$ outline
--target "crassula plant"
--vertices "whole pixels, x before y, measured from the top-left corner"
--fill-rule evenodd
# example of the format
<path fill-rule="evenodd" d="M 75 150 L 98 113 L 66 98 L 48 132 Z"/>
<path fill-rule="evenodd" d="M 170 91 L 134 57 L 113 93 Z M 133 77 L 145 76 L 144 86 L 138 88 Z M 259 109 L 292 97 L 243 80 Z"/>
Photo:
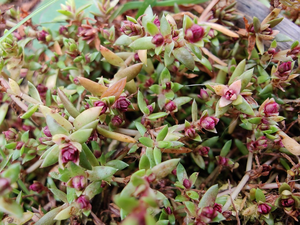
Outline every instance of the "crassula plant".
<path fill-rule="evenodd" d="M 236 1 L 219 0 L 207 1 L 201 0 L 129 1 L 122 5 L 117 1 L 97 0 L 80 7 L 76 6 L 75 0 L 68 0 L 58 11 L 61 15 L 52 21 L 58 27 L 44 26 L 27 19 L 18 24 L 23 17 L 23 12 L 13 8 L 1 13 L 0 18 L 7 28 L 0 40 L 1 99 L 0 114 L 0 217 L 3 224 L 114 224 L 137 225 L 192 224 L 201 225 L 213 223 L 232 224 L 296 224 L 299 219 L 299 157 L 300 153 L 298 116 L 300 91 L 298 85 L 300 45 L 297 40 L 287 49 L 278 49 L 276 25 L 283 19 L 278 18 L 282 5 L 278 5 L 263 21 L 244 19 L 245 28 L 237 28 L 234 23 L 242 16 L 235 10 Z"/>

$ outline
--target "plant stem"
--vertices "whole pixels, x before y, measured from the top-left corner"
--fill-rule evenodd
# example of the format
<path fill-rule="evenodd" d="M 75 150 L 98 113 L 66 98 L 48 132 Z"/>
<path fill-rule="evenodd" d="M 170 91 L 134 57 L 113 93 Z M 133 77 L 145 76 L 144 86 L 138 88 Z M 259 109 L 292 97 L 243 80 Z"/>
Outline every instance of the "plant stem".
<path fill-rule="evenodd" d="M 231 195 L 231 198 L 234 200 L 238 195 L 244 187 L 249 179 L 250 175 L 247 173 L 246 173 L 238 185 L 234 190 Z M 247 161 L 246 172 L 251 170 L 253 158 L 253 153 L 251 152 L 249 152 Z M 230 198 L 228 198 L 226 203 L 223 208 L 223 211 L 227 211 L 231 204 L 231 202 Z"/>

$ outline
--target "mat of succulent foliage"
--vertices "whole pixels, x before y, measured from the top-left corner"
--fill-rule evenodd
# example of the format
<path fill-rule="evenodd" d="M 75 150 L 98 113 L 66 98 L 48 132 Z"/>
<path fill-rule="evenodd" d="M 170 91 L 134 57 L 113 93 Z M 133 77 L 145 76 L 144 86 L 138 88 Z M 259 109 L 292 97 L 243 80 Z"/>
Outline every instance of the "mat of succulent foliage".
<path fill-rule="evenodd" d="M 73 0 L 68 0 L 58 11 L 62 15 L 54 21 L 66 22 L 57 30 L 51 30 L 28 21 L 11 34 L 7 30 L 0 40 L 1 95 L 0 118 L 1 129 L 0 142 L 0 216 L 3 224 L 148 224 L 194 224 L 201 225 L 216 222 L 226 224 L 294 224 L 299 220 L 300 187 L 298 183 L 300 146 L 297 142 L 299 138 L 299 82 L 297 78 L 299 71 L 300 45 L 298 41 L 294 42 L 289 49 L 277 49 L 276 35 L 280 32 L 275 27 L 282 19 L 279 15 L 282 5 L 278 4 L 262 22 L 255 17 L 251 21 L 245 20 L 245 28 L 235 27 L 235 20 L 239 17 L 235 10 L 235 1 L 213 0 L 204 8 L 199 4 L 206 0 L 129 1 L 118 5 L 118 1 L 98 0 L 78 8 Z M 8 27 L 14 27 L 22 18 L 22 12 L 12 9 L 1 13 L 1 21 Z M 98 13 L 86 14 L 92 6 Z"/>

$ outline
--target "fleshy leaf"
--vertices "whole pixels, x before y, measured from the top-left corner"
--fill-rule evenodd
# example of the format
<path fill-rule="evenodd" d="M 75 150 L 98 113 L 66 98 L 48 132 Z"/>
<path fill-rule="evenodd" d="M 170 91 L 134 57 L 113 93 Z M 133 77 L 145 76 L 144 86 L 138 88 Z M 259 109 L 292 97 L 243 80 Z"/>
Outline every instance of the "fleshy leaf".
<path fill-rule="evenodd" d="M 198 207 L 201 208 L 208 206 L 212 206 L 211 207 L 214 205 L 218 192 L 218 186 L 217 184 L 212 186 L 205 192 L 205 193 L 202 197 L 199 203 Z"/>
<path fill-rule="evenodd" d="M 125 66 L 124 60 L 117 55 L 116 54 L 105 47 L 101 45 L 100 47 L 100 51 L 103 56 L 107 61 L 109 63 L 115 66 L 116 66 L 120 67 Z"/>
<path fill-rule="evenodd" d="M 180 47 L 182 48 L 176 48 L 173 52 L 174 57 L 180 61 L 183 64 L 190 70 L 194 70 L 195 64 L 195 63 L 194 59 L 192 55 L 185 47 Z"/>
<path fill-rule="evenodd" d="M 121 95 L 125 87 L 126 83 L 126 77 L 125 77 L 121 79 L 109 87 L 101 96 L 101 98 L 107 97 L 114 96 L 117 98 Z"/>

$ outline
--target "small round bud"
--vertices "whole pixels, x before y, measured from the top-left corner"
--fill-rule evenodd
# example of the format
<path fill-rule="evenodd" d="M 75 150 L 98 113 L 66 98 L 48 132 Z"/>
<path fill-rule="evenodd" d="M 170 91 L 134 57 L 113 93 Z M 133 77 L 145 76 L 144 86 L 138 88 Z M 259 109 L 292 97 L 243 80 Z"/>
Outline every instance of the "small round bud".
<path fill-rule="evenodd" d="M 189 179 L 185 178 L 183 181 L 183 186 L 187 189 L 191 188 L 192 185 Z"/>
<path fill-rule="evenodd" d="M 30 190 L 40 193 L 41 192 L 44 190 L 44 185 L 41 183 L 37 181 L 33 181 L 35 182 L 31 185 L 29 187 Z"/>
<path fill-rule="evenodd" d="M 154 35 L 151 41 L 155 46 L 156 44 L 156 48 L 157 47 L 161 46 L 164 42 L 164 36 L 163 38 L 162 34 L 158 34 Z"/>
<path fill-rule="evenodd" d="M 185 31 L 185 39 L 192 43 L 195 43 L 199 41 L 203 38 L 204 34 L 204 28 L 196 24 L 193 25 Z"/>
<path fill-rule="evenodd" d="M 271 210 L 271 206 L 267 205 L 269 204 L 263 203 L 261 204 L 259 204 L 258 207 L 258 212 L 262 214 L 268 214 Z"/>
<path fill-rule="evenodd" d="M 176 110 L 177 106 L 176 105 L 173 101 L 169 101 L 169 102 L 165 104 L 165 107 L 166 111 L 172 112 L 172 111 Z"/>

